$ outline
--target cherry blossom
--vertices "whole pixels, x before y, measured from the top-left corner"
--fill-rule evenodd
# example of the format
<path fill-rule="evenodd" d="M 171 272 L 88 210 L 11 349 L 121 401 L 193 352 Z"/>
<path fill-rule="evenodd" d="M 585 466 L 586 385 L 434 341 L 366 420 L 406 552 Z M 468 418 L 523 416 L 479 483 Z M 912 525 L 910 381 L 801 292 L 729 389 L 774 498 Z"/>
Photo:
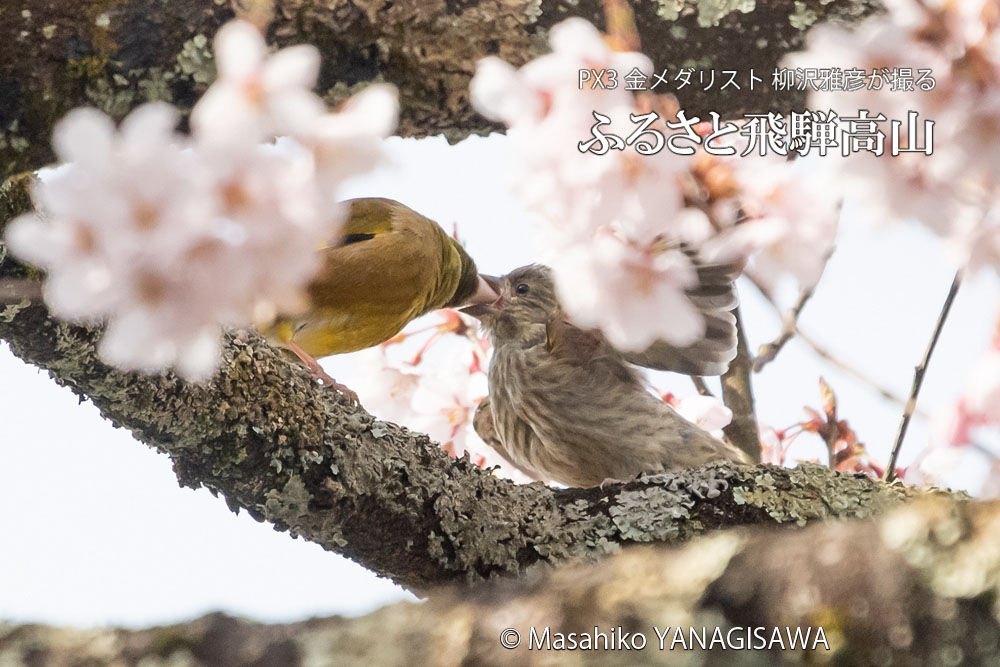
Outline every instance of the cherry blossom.
<path fill-rule="evenodd" d="M 110 119 L 93 109 L 73 112 L 57 127 L 55 144 L 58 156 L 70 164 L 34 188 L 37 211 L 12 222 L 7 238 L 14 251 L 48 271 L 44 297 L 55 315 L 71 319 L 109 322 L 100 350 L 103 359 L 121 368 L 151 370 L 172 364 L 188 379 L 203 379 L 214 370 L 218 357 L 220 326 L 246 325 L 259 313 L 297 307 L 298 290 L 317 268 L 315 242 L 339 222 L 336 210 L 326 214 L 314 186 L 310 156 L 260 149 L 235 172 L 224 172 L 189 148 L 189 143 L 174 133 L 177 113 L 167 105 L 158 103 L 137 108 L 116 131 Z"/>
<path fill-rule="evenodd" d="M 888 141 L 882 156 L 864 152 L 827 160 L 839 169 L 828 182 L 856 201 L 858 215 L 874 222 L 904 219 L 918 220 L 944 238 L 957 264 L 973 270 L 988 264 L 998 268 L 996 213 L 992 211 L 1000 185 L 1000 150 L 996 141 L 996 128 L 1000 126 L 1000 36 L 997 29 L 1000 11 L 995 0 L 973 0 L 969 2 L 930 2 L 923 0 L 891 0 L 887 13 L 875 16 L 851 31 L 827 24 L 809 32 L 806 51 L 788 57 L 788 65 L 802 67 L 854 66 L 870 72 L 891 72 L 895 67 L 930 73 L 935 83 L 912 86 L 912 90 L 894 89 L 889 79 L 881 86 L 866 86 L 858 91 L 812 91 L 808 106 L 856 115 L 863 108 L 873 117 L 880 113 L 887 119 L 884 126 Z M 900 121 L 900 146 L 917 148 L 928 144 L 923 120 L 933 120 L 933 153 L 907 151 L 895 156 L 890 155 L 891 120 Z M 910 136 L 909 112 L 919 113 L 915 136 Z"/>
<path fill-rule="evenodd" d="M 751 269 L 755 277 L 769 289 L 773 289 L 782 274 L 791 274 L 802 288 L 811 288 L 819 281 L 828 256 L 833 250 L 838 226 L 840 206 L 836 192 L 827 185 L 822 166 L 816 160 L 804 159 L 788 160 L 781 156 L 749 156 L 729 160 L 734 186 L 738 192 L 734 200 L 737 205 L 720 214 L 718 209 L 715 219 L 725 228 L 705 244 L 705 255 L 719 261 L 738 261 L 743 258 L 752 257 Z M 736 218 L 737 209 L 742 219 Z"/>
<path fill-rule="evenodd" d="M 684 290 L 696 284 L 697 276 L 691 260 L 679 250 L 653 251 L 631 245 L 616 234 L 609 231 L 598 234 L 589 242 L 562 249 L 561 261 L 555 262 L 553 268 L 557 285 L 571 285 L 571 289 L 560 289 L 561 304 L 580 326 L 601 329 L 612 345 L 624 351 L 642 351 L 660 338 L 681 346 L 692 344 L 703 335 L 704 322 L 700 313 L 685 295 Z"/>
<path fill-rule="evenodd" d="M 785 455 L 787 448 L 787 443 L 784 434 L 770 426 L 761 424 L 759 427 L 759 439 L 761 443 L 761 462 L 766 464 L 781 465 L 785 463 Z"/>
<path fill-rule="evenodd" d="M 474 463 L 482 467 L 500 466 L 499 474 L 519 482 L 530 481 L 526 476 L 511 467 L 476 434 L 473 423 L 475 411 L 487 393 L 488 343 L 457 311 L 444 310 L 416 321 L 403 332 L 381 346 L 354 354 L 356 378 L 352 383 L 366 408 L 378 417 L 422 431 L 441 444 L 444 450 L 456 457 L 467 453 Z M 417 348 L 416 354 L 410 354 L 413 347 Z"/>
<path fill-rule="evenodd" d="M 1000 424 L 1000 346 L 994 344 L 973 368 L 967 380 L 966 397 L 966 408 L 974 414 L 981 415 L 991 423 Z"/>
<path fill-rule="evenodd" d="M 217 74 L 217 79 L 191 112 L 192 131 L 204 142 L 230 150 L 234 147 L 251 145 L 281 134 L 297 136 L 308 132 L 325 110 L 323 103 L 311 90 L 318 76 L 320 61 L 319 51 L 311 45 L 297 45 L 269 55 L 262 33 L 250 22 L 234 20 L 221 27 L 214 40 Z"/>
<path fill-rule="evenodd" d="M 54 129 L 53 146 L 63 165 L 33 187 L 35 211 L 9 223 L 6 238 L 13 252 L 47 271 L 44 296 L 53 314 L 66 319 L 108 324 L 99 351 L 105 361 L 122 369 L 154 371 L 173 366 L 187 380 L 205 380 L 218 364 L 222 328 L 265 323 L 277 313 L 296 311 L 304 306 L 303 289 L 320 265 L 317 247 L 337 234 L 346 211 L 338 202 L 340 184 L 345 178 L 371 169 L 381 156 L 381 139 L 394 129 L 398 108 L 393 90 L 384 86 L 373 87 L 345 104 L 343 113 L 328 112 L 311 90 L 319 66 L 314 47 L 292 47 L 268 56 L 263 38 L 251 24 L 235 21 L 221 28 L 216 40 L 219 78 L 192 110 L 192 137 L 176 134 L 177 110 L 164 102 L 139 106 L 116 128 L 111 118 L 93 109 L 72 110 Z M 278 146 L 260 143 L 283 131 L 301 139 Z"/>
<path fill-rule="evenodd" d="M 931 445 L 938 447 L 962 446 L 974 443 L 973 430 L 985 426 L 997 427 L 1000 423 L 1000 322 L 990 345 L 973 366 L 966 380 L 966 385 L 962 394 L 952 405 L 936 412 L 932 425 Z"/>
<path fill-rule="evenodd" d="M 714 396 L 694 394 L 678 398 L 670 392 L 662 395 L 664 401 L 670 405 L 684 418 L 721 439 L 723 435 L 722 429 L 732 421 L 733 412 Z"/>
<path fill-rule="evenodd" d="M 487 393 L 487 381 L 485 373 L 472 371 L 474 367 L 471 351 L 467 349 L 461 354 L 451 354 L 443 364 L 435 365 L 422 373 L 412 397 L 412 408 L 415 412 L 410 425 L 445 445 L 449 452 L 456 456 L 472 449 L 482 451 L 481 442 L 474 431 L 472 423 L 476 405 Z"/>
<path fill-rule="evenodd" d="M 319 177 L 326 183 L 335 185 L 350 177 L 373 168 L 383 158 L 382 139 L 394 133 L 398 120 L 398 94 L 395 87 L 385 84 L 372 84 L 345 102 L 337 113 L 328 113 L 319 118 L 308 131 L 298 137 L 299 141 L 313 151 Z"/>
<path fill-rule="evenodd" d="M 612 342 L 623 349 L 637 350 L 659 339 L 688 344 L 703 333 L 704 323 L 684 292 L 695 276 L 690 260 L 670 247 L 691 237 L 705 238 L 709 222 L 701 212 L 686 209 L 681 181 L 693 158 L 654 148 L 663 138 L 650 133 L 637 134 L 636 118 L 652 110 L 648 104 L 640 103 L 620 80 L 614 88 L 580 81 L 580 71 L 626 73 L 636 67 L 645 72 L 653 71 L 649 59 L 638 53 L 613 51 L 596 28 L 581 18 L 571 18 L 553 27 L 550 34 L 552 52 L 516 69 L 495 57 L 481 60 L 471 86 L 473 104 L 485 115 L 505 123 L 523 166 L 515 188 L 530 212 L 539 218 L 556 284 L 567 313 L 581 325 L 600 327 Z M 606 124 L 602 133 L 616 136 L 622 148 L 627 138 L 632 145 L 625 150 L 608 149 L 607 142 L 591 134 L 596 119 Z"/>
<path fill-rule="evenodd" d="M 413 396 L 420 381 L 420 372 L 416 367 L 391 362 L 383 345 L 353 354 L 357 379 L 351 384 L 367 410 L 385 420 L 403 424 L 409 423 L 413 415 L 412 404 Z"/>

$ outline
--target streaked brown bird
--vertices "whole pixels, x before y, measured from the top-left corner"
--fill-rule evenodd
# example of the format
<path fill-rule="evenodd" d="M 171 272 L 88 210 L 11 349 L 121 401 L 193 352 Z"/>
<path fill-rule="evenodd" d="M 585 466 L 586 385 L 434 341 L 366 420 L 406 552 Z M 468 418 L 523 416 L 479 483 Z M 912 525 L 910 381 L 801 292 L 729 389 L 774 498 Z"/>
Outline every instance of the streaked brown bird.
<path fill-rule="evenodd" d="M 362 198 L 349 200 L 349 216 L 338 239 L 322 249 L 324 263 L 318 275 L 307 288 L 308 306 L 302 313 L 280 317 L 264 333 L 293 352 L 322 380 L 356 399 L 356 395 L 325 374 L 315 358 L 356 351 L 382 343 L 395 335 L 410 321 L 433 310 L 492 301 L 498 296 L 479 275 L 474 262 L 462 246 L 436 223 L 399 202 L 383 198 Z"/>
<path fill-rule="evenodd" d="M 480 319 L 495 346 L 489 373 L 489 397 L 479 406 L 473 422 L 477 433 L 510 463 L 532 478 L 579 487 L 595 486 L 609 480 L 627 480 L 641 473 L 684 468 L 721 459 L 750 463 L 746 455 L 683 418 L 666 403 L 648 391 L 639 370 L 630 364 L 700 375 L 722 374 L 736 354 L 736 326 L 732 311 L 737 301 L 732 282 L 740 270 L 739 265 L 698 265 L 699 284 L 687 293 L 707 322 L 705 337 L 689 347 L 679 348 L 660 342 L 639 354 L 624 354 L 614 349 L 598 332 L 579 328 L 569 321 L 559 307 L 549 268 L 538 265 L 522 267 L 501 278 L 488 278 L 500 296 L 492 304 L 471 306 L 463 311 Z"/>

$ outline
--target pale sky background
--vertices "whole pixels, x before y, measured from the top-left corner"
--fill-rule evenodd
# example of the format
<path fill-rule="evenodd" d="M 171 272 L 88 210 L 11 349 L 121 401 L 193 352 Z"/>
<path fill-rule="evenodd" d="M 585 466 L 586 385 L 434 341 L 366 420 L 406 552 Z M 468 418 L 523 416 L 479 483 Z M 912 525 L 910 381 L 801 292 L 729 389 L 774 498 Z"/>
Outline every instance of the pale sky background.
<path fill-rule="evenodd" d="M 88 626 L 114 624 L 136 627 L 180 621 L 217 609 L 266 621 L 292 621 L 318 615 L 364 613 L 409 595 L 354 563 L 232 512 L 206 490 L 180 489 L 166 456 L 159 455 L 102 419 L 90 402 L 80 404 L 68 389 L 58 387 L 44 373 L 17 360 L 0 344 L 0 559 L 0 620 Z M 953 275 L 937 240 L 912 224 L 874 230 L 852 223 L 848 204 L 837 253 L 801 321 L 802 328 L 846 360 L 900 394 L 906 395 Z M 483 272 L 500 274 L 536 259 L 532 227 L 507 187 L 512 163 L 505 137 L 473 138 L 452 147 L 441 138 L 388 141 L 396 165 L 353 183 L 345 196 L 377 195 L 398 199 L 449 228 L 454 223 Z M 761 422 L 785 428 L 803 417 L 802 405 L 819 406 L 817 376 L 824 375 L 839 396 L 840 411 L 879 460 L 886 460 L 902 410 L 820 360 L 794 340 L 755 381 Z M 961 391 L 966 373 L 988 344 L 997 313 L 997 280 L 991 276 L 967 282 L 960 293 L 925 380 L 920 406 L 930 411 L 945 405 Z M 749 284 L 741 284 L 744 315 L 753 349 L 779 332 L 780 321 Z M 987 468 L 976 454 L 965 454 L 945 480 L 975 490 Z M 918 418 L 911 426 L 900 462 L 907 465 L 929 441 L 928 423 Z M 803 435 L 793 452 L 803 458 L 824 456 L 819 441 Z M 344 358 L 326 364 L 338 379 L 351 385 L 350 362 Z M 659 383 L 682 395 L 692 392 L 686 377 Z"/>

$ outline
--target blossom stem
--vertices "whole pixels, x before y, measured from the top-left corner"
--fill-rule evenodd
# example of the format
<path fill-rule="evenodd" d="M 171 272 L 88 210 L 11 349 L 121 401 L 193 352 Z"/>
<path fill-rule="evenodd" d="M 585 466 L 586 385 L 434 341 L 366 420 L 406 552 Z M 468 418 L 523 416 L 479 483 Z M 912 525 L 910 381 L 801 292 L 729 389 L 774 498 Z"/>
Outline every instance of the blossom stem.
<path fill-rule="evenodd" d="M 884 386 L 858 369 L 844 361 L 818 342 L 810 335 L 796 326 L 795 336 L 811 350 L 816 355 L 868 387 L 883 398 L 894 402 L 902 406 L 907 402 L 904 398 Z M 767 289 L 749 274 L 744 274 L 776 311 L 780 314 L 780 309 L 773 296 Z M 922 410 L 918 410 L 914 413 L 921 418 L 928 418 Z"/>
<path fill-rule="evenodd" d="M 798 329 L 797 324 L 802 311 L 814 292 L 814 286 L 801 289 L 798 299 L 792 309 L 783 316 L 782 330 L 778 337 L 774 340 L 760 347 L 754 362 L 754 372 L 759 372 L 769 363 L 774 360 L 777 355 L 788 341 L 796 334 Z"/>
<path fill-rule="evenodd" d="M 927 366 L 957 293 L 961 284 L 962 275 L 960 270 L 955 275 L 948 294 L 943 305 L 927 348 L 921 362 L 915 367 L 914 378 L 909 397 L 906 403 L 895 442 L 890 455 L 883 478 L 886 481 L 892 481 L 896 475 L 896 463 L 910 420 L 915 410 L 918 396 Z"/>

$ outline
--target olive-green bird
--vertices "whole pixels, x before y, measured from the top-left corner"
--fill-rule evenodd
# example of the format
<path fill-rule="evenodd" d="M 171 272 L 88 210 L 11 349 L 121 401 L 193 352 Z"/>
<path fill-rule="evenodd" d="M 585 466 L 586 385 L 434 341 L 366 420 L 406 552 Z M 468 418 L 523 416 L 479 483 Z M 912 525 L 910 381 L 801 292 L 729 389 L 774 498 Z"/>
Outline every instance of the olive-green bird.
<path fill-rule="evenodd" d="M 339 240 L 321 249 L 324 260 L 321 270 L 307 288 L 308 306 L 303 312 L 278 318 L 264 333 L 293 351 L 325 384 L 332 385 L 356 399 L 355 395 L 323 372 L 315 358 L 356 351 L 382 343 L 395 335 L 410 321 L 433 310 L 493 301 L 498 297 L 488 283 L 479 277 L 475 263 L 460 244 L 443 230 L 437 223 L 396 201 L 383 198 L 360 198 L 348 201 L 350 210 Z"/>
<path fill-rule="evenodd" d="M 671 406 L 649 392 L 643 379 L 633 364 L 691 374 L 705 375 L 723 373 L 736 354 L 735 293 L 732 282 L 740 269 L 739 265 L 697 265 L 700 283 L 687 293 L 706 319 L 706 336 L 691 346 L 680 348 L 661 342 L 638 354 L 624 354 L 616 350 L 596 331 L 582 329 L 569 322 L 559 306 L 549 269 L 540 265 L 524 266 L 499 279 L 488 279 L 500 296 L 493 304 L 468 307 L 463 311 L 480 319 L 495 345 L 489 372 L 489 396 L 479 406 L 473 422 L 477 433 L 514 466 L 532 478 L 579 487 L 595 486 L 609 480 L 627 480 L 641 473 L 684 468 L 721 459 L 750 463 L 743 451 L 721 441 L 679 415 Z"/>

